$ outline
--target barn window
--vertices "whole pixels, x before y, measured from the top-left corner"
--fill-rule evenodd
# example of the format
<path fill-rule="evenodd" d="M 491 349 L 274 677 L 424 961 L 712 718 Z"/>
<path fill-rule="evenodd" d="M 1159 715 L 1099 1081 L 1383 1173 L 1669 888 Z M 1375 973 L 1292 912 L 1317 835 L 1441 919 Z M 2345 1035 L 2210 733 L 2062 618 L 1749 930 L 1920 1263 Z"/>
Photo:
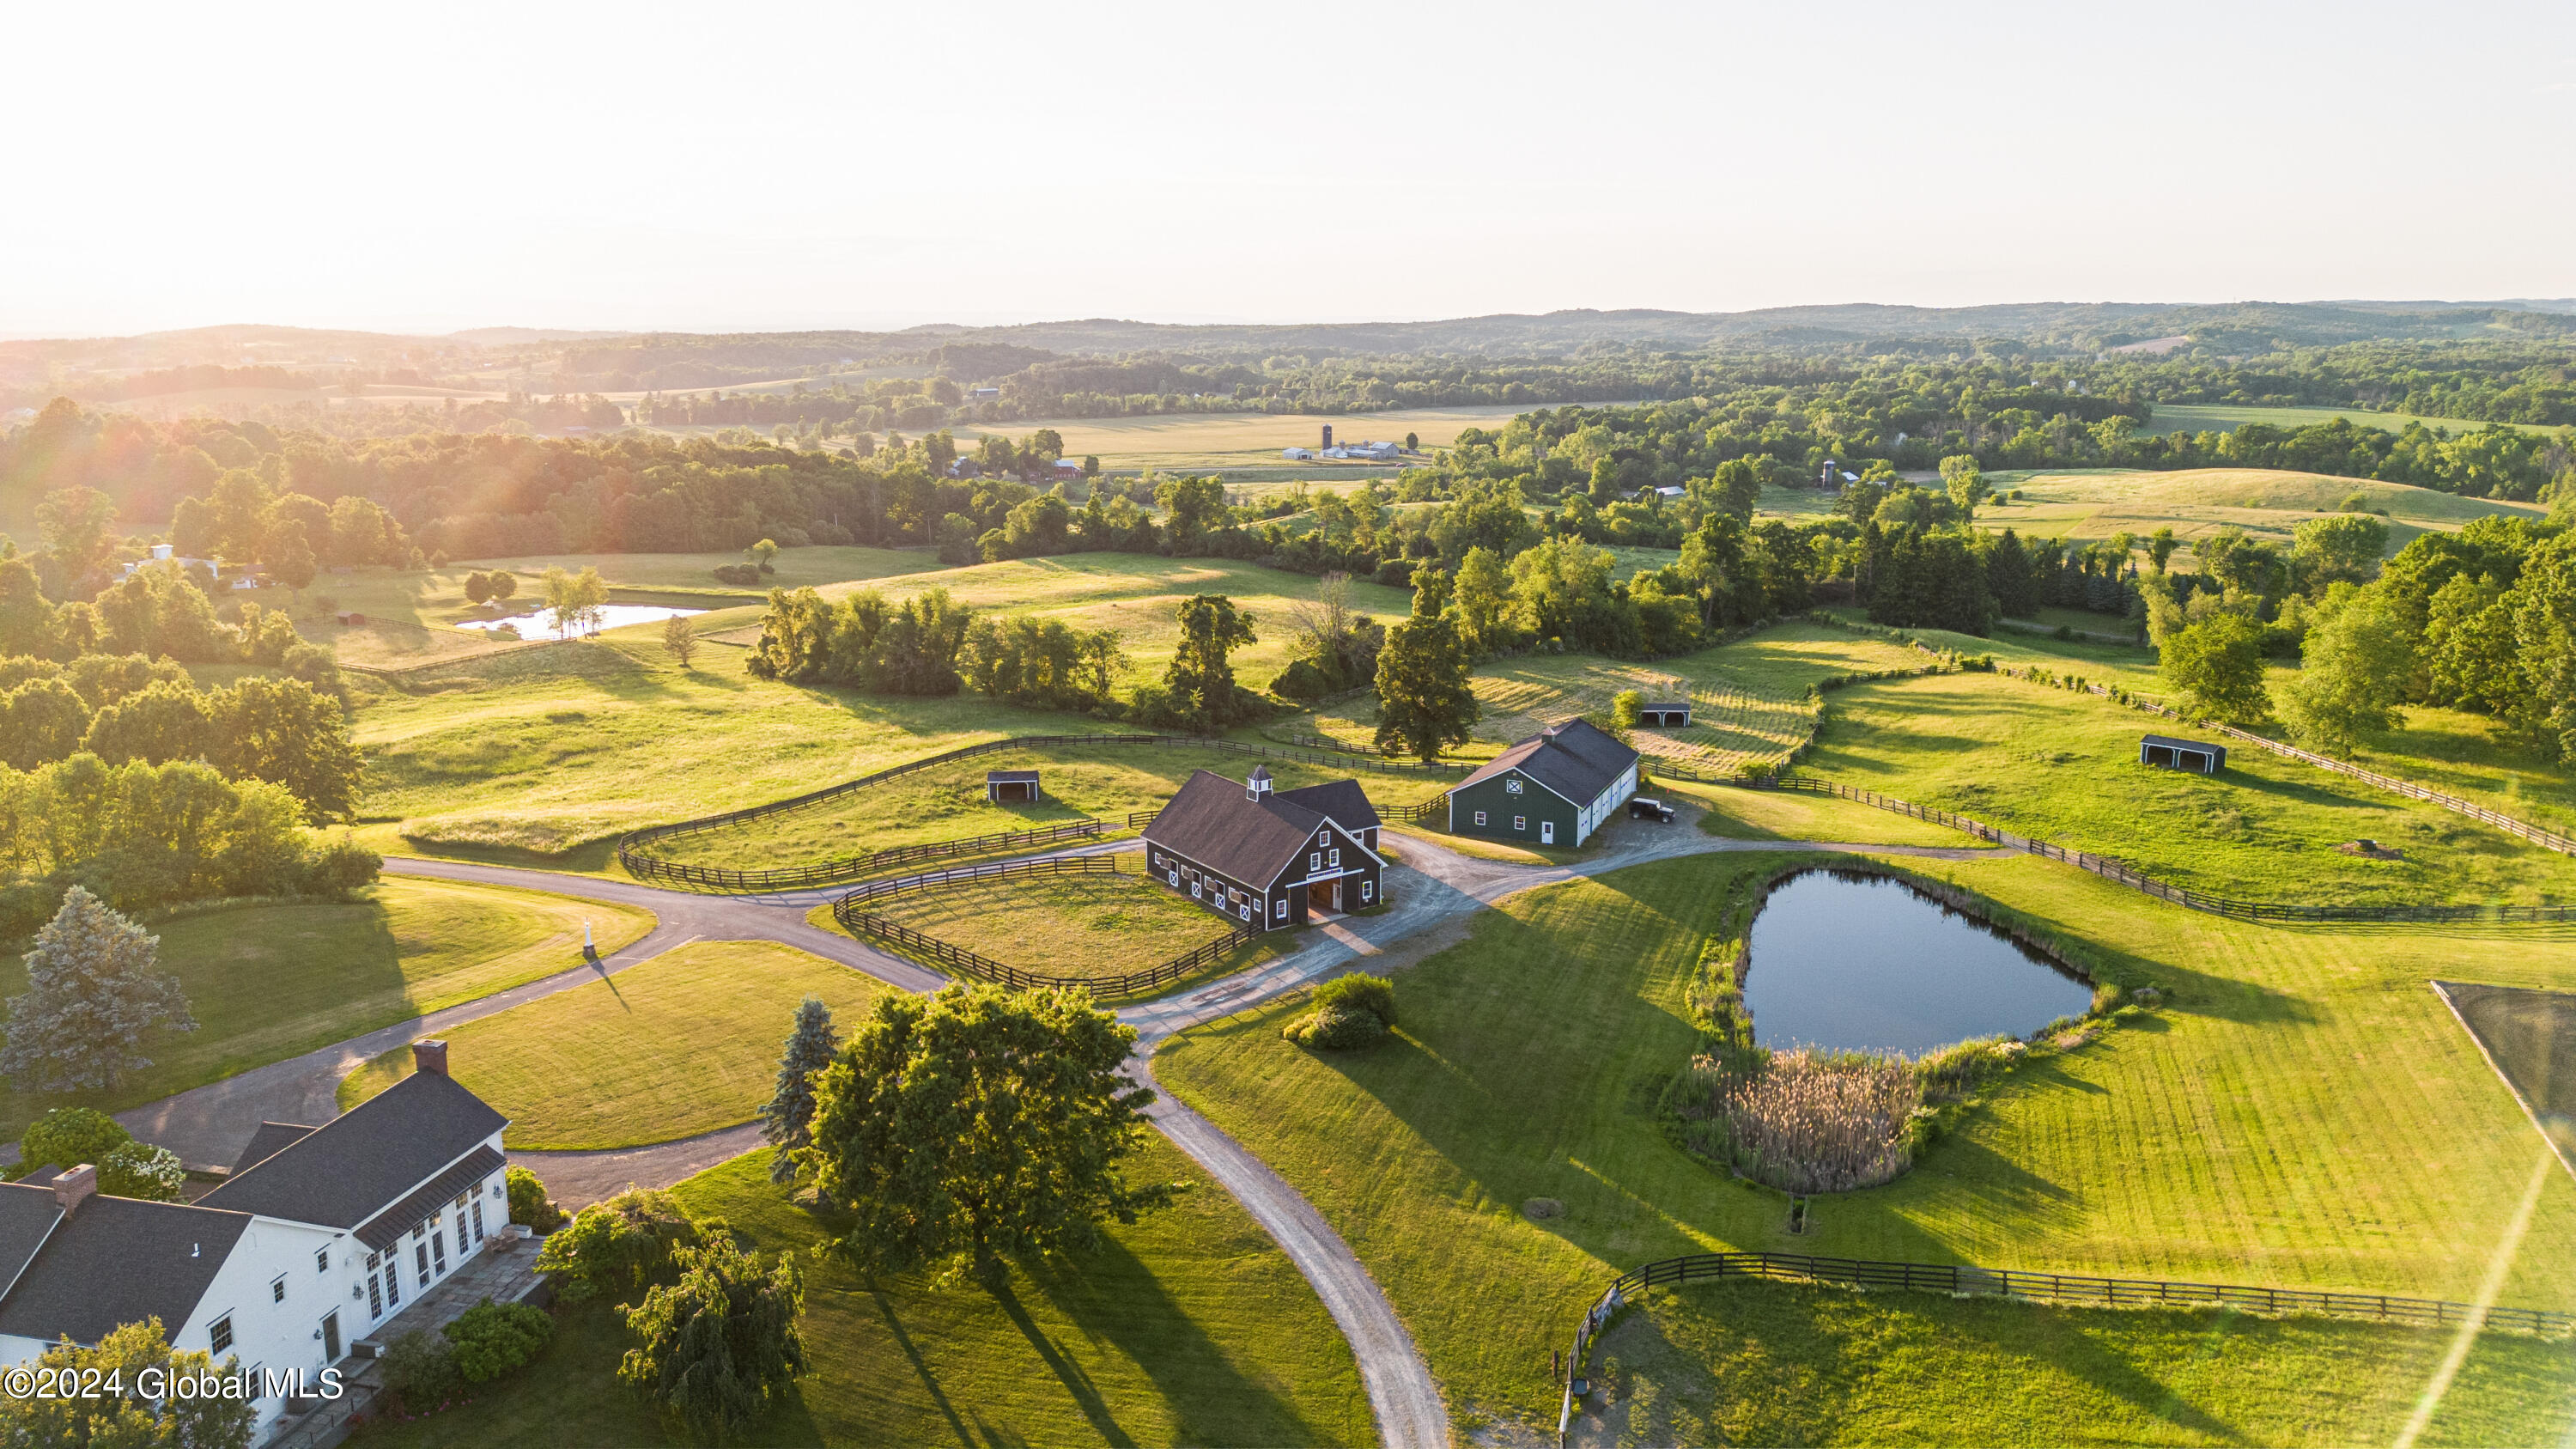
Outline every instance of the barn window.
<path fill-rule="evenodd" d="M 1360 898 L 1364 904 L 1373 898 L 1374 882 L 1364 879 L 1360 886 Z"/>
<path fill-rule="evenodd" d="M 1322 856 L 1320 852 L 1310 852 L 1309 863 L 1310 871 L 1322 869 Z"/>
<path fill-rule="evenodd" d="M 1190 892 L 1195 899 L 1202 896 L 1202 886 L 1197 880 L 1193 879 L 1189 886 Z"/>
<path fill-rule="evenodd" d="M 1180 872 L 1175 868 L 1167 871 L 1167 883 L 1176 888 L 1180 883 Z"/>
<path fill-rule="evenodd" d="M 1474 823 L 1478 826 L 1483 826 L 1487 824 L 1487 812 L 1479 811 L 1474 813 Z"/>
<path fill-rule="evenodd" d="M 1329 844 L 1330 838 L 1330 830 L 1328 828 L 1319 832 L 1317 839 L 1318 846 Z"/>
<path fill-rule="evenodd" d="M 1517 831 L 1526 830 L 1526 817 L 1522 816 L 1515 816 L 1513 828 Z"/>
<path fill-rule="evenodd" d="M 1289 912 L 1289 902 L 1284 897 L 1274 902 L 1274 919 L 1285 920 Z"/>
<path fill-rule="evenodd" d="M 1329 865 L 1337 869 L 1341 864 L 1341 852 L 1339 848 L 1334 848 L 1329 853 Z"/>

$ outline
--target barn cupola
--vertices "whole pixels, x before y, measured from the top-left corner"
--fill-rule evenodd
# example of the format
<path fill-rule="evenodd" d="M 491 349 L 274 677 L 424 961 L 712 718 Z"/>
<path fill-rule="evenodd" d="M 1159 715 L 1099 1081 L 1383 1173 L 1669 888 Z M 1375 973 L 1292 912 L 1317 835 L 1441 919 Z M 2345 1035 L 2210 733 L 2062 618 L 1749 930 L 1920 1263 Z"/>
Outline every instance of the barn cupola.
<path fill-rule="evenodd" d="M 1272 792 L 1273 778 L 1264 766 L 1256 765 L 1247 779 L 1247 799 L 1257 802 L 1261 801 Z"/>

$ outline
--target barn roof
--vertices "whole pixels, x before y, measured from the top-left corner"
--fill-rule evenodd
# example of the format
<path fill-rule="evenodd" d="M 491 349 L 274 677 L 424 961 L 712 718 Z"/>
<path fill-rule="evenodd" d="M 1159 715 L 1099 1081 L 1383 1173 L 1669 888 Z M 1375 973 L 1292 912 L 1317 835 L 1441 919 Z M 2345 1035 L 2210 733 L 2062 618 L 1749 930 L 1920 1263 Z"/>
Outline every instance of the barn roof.
<path fill-rule="evenodd" d="M 1661 711 L 1682 710 L 1686 711 L 1693 708 L 1688 700 L 1669 700 L 1667 701 L 1645 701 L 1640 704 L 1640 709 Z"/>
<path fill-rule="evenodd" d="M 1027 770 L 998 770 L 988 771 L 986 777 L 988 783 L 1037 783 L 1040 778 L 1040 771 L 1033 769 Z"/>
<path fill-rule="evenodd" d="M 2150 733 L 2142 736 L 2142 743 L 2167 747 L 2185 749 L 2206 753 L 2224 753 L 2225 747 L 2221 745 Z"/>
<path fill-rule="evenodd" d="M 1357 780 L 1343 779 L 1277 793 L 1277 798 L 1298 805 L 1329 817 L 1337 824 L 1349 830 L 1376 828 L 1383 823 Z"/>
<path fill-rule="evenodd" d="M 1248 796 L 1245 784 L 1202 769 L 1195 772 L 1145 829 L 1144 838 L 1218 874 L 1250 884 L 1268 885 L 1304 848 L 1329 813 L 1269 792 L 1256 800 Z M 1363 826 L 1333 815 L 1333 822 L 1353 831 Z M 1306 795 L 1324 787 L 1308 787 L 1295 794 Z"/>
<path fill-rule="evenodd" d="M 1577 718 L 1558 723 L 1515 745 L 1450 789 L 1450 794 L 1515 769 L 1576 805 L 1587 805 L 1608 789 L 1640 758 L 1635 750 L 1584 720 Z"/>

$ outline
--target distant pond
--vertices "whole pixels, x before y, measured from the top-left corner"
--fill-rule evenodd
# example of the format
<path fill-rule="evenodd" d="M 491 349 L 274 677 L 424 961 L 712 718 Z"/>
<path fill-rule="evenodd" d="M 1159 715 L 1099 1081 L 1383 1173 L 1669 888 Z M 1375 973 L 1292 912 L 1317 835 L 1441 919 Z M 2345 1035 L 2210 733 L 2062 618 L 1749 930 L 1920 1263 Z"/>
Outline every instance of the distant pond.
<path fill-rule="evenodd" d="M 1976 1036 L 2026 1036 L 2062 1016 L 2081 1016 L 2093 999 L 2090 985 L 2001 932 L 1887 877 L 1816 868 L 1774 886 L 1752 921 L 1744 990 L 1759 1044 L 1771 1047 L 1811 1046 L 1915 1055 Z"/>
<path fill-rule="evenodd" d="M 557 631 L 549 625 L 546 613 L 539 611 L 495 619 L 460 621 L 455 627 L 489 632 L 505 625 L 514 627 L 523 639 L 546 640 L 566 638 L 586 631 Z M 598 626 L 602 629 L 696 615 L 704 610 L 637 605 L 609 604 L 599 607 L 600 620 Z"/>

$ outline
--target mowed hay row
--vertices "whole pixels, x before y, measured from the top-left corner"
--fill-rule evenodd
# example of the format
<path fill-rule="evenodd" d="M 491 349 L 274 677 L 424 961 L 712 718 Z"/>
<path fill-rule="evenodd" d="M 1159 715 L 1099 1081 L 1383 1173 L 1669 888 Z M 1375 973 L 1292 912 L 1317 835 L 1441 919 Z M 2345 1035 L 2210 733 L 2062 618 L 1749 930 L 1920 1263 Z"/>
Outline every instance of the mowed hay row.
<path fill-rule="evenodd" d="M 1257 765 L 1266 765 L 1282 791 L 1358 775 L 1372 801 L 1381 806 L 1410 803 L 1438 790 L 1435 778 L 1378 774 L 1336 766 L 1191 747 L 1158 745 L 1080 745 L 1007 750 L 938 765 L 813 805 L 723 827 L 662 838 L 643 847 L 658 859 L 749 870 L 848 858 L 879 850 L 1039 829 L 1089 818 L 1106 821 L 1109 833 L 1125 832 L 1129 813 L 1159 809 L 1198 768 L 1241 780 Z M 984 798 L 987 771 L 1033 769 L 1039 772 L 1042 796 L 1034 803 L 992 803 Z"/>
<path fill-rule="evenodd" d="M 900 894 L 873 903 L 868 909 L 895 922 L 1003 964 L 1038 973 L 1095 980 L 1144 971 L 1230 934 L 1237 926 L 1162 883 L 1144 875 L 1105 873 L 1013 878 Z"/>

